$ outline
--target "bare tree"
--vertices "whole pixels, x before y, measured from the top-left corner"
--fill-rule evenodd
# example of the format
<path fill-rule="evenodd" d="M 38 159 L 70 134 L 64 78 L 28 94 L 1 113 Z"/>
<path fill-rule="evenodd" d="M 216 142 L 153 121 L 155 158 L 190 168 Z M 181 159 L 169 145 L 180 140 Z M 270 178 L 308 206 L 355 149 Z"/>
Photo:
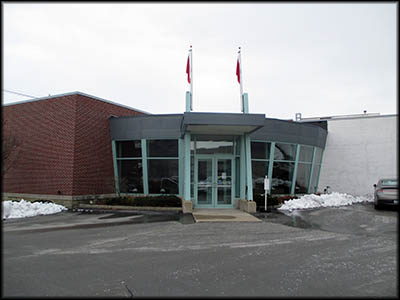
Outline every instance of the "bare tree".
<path fill-rule="evenodd" d="M 6 173 L 15 163 L 18 157 L 20 150 L 20 142 L 15 135 L 9 128 L 7 125 L 7 121 L 3 119 L 2 124 L 2 178 Z"/>

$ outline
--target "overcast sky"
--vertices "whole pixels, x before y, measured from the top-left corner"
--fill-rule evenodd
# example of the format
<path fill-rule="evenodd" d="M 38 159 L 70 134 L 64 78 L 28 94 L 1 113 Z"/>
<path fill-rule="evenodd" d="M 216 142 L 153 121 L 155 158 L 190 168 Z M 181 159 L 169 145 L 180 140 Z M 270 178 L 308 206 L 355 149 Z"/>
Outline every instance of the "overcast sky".
<path fill-rule="evenodd" d="M 236 78 L 237 47 L 242 46 L 243 87 L 249 96 L 250 113 L 263 113 L 272 118 L 294 119 L 296 111 L 307 117 L 363 113 L 361 112 L 388 114 L 397 113 L 397 2 L 339 3 L 256 3 L 200 3 L 71 3 L 21 3 L 3 2 L 3 89 L 39 97 L 79 91 L 156 114 L 181 113 L 185 110 L 185 93 L 189 88 L 185 73 L 189 46 L 193 45 L 193 112 L 240 112 L 240 88 Z M 3 104 L 31 99 L 2 91 Z"/>

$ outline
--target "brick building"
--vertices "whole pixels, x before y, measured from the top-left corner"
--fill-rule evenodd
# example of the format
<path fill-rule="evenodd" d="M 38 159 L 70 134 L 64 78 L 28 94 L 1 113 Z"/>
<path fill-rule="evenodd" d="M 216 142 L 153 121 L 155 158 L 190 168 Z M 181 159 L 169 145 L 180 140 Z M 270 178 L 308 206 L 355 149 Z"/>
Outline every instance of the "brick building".
<path fill-rule="evenodd" d="M 109 121 L 110 116 L 133 116 L 145 114 L 144 112 L 79 92 L 70 93 L 10 104 L 3 105 L 3 137 L 10 135 L 15 137 L 18 145 L 13 152 L 13 164 L 5 173 L 2 179 L 3 196 L 7 198 L 42 199 L 51 199 L 70 207 L 73 200 L 85 199 L 97 195 L 115 194 L 114 176 Z"/>
<path fill-rule="evenodd" d="M 184 212 L 196 208 L 238 208 L 249 211 L 255 211 L 255 203 L 264 203 L 265 189 L 272 195 L 297 195 L 321 192 L 320 182 L 336 191 L 364 194 L 372 190 L 372 184 L 381 176 L 396 176 L 397 157 L 394 152 L 397 141 L 397 115 L 383 116 L 364 114 L 360 116 L 342 116 L 304 119 L 296 117 L 296 121 L 268 118 L 263 114 L 248 113 L 248 108 L 241 113 L 218 113 L 192 112 L 190 92 L 186 92 L 186 112 L 178 114 L 151 114 L 79 92 L 74 92 L 23 102 L 3 105 L 3 138 L 9 135 L 15 136 L 18 145 L 12 152 L 14 163 L 3 176 L 3 197 L 13 199 L 47 199 L 69 207 L 95 197 L 112 197 L 118 195 L 140 196 L 175 195 L 181 197 Z M 245 92 L 243 96 L 243 107 L 248 107 L 248 96 Z"/>
<path fill-rule="evenodd" d="M 263 198 L 265 177 L 270 178 L 270 193 L 283 195 L 313 192 L 317 189 L 320 166 L 327 133 L 326 128 L 309 124 L 303 124 L 291 121 L 266 118 L 264 114 L 234 113 L 211 113 L 191 112 L 189 91 L 186 95 L 186 111 L 182 114 L 151 114 L 79 92 L 64 94 L 11 104 L 3 105 L 3 135 L 14 135 L 19 145 L 12 151 L 14 163 L 3 176 L 3 197 L 8 199 L 49 200 L 71 207 L 95 197 L 112 197 L 119 194 L 132 196 L 170 194 L 179 196 L 184 200 L 182 205 L 190 211 L 192 207 L 217 208 L 254 207 L 254 200 Z"/>

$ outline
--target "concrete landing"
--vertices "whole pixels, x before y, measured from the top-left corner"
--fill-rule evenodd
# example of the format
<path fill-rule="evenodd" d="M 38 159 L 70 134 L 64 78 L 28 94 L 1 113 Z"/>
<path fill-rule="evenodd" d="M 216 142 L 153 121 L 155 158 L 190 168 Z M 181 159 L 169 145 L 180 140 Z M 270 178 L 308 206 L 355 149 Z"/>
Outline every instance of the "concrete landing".
<path fill-rule="evenodd" d="M 246 212 L 236 209 L 202 209 L 194 208 L 192 214 L 196 222 L 263 222 L 257 218 Z"/>

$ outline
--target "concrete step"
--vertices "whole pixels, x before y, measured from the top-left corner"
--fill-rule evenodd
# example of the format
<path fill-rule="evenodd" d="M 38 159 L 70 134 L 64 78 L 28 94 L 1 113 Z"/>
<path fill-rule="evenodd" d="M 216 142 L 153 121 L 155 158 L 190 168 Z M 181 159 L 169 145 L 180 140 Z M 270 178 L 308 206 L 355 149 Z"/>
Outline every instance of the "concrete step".
<path fill-rule="evenodd" d="M 262 222 L 261 220 L 246 212 L 236 209 L 202 209 L 194 208 L 192 214 L 196 222 Z"/>

